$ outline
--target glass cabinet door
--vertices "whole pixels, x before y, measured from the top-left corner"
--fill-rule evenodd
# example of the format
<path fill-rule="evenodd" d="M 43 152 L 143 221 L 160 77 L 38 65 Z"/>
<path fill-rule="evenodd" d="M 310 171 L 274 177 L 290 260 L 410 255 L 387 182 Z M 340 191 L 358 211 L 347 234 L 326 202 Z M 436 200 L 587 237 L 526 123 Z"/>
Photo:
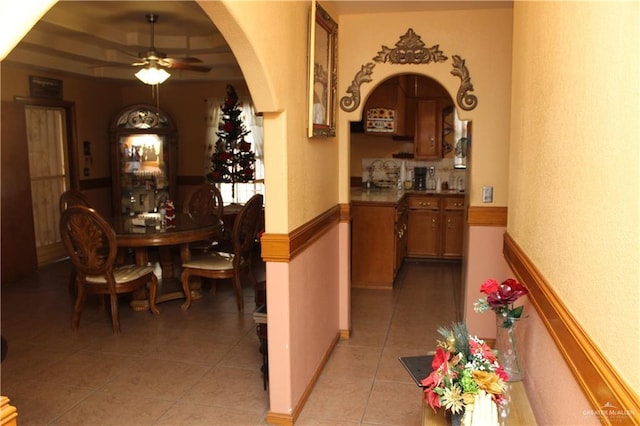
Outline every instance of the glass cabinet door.
<path fill-rule="evenodd" d="M 175 175 L 175 129 L 168 117 L 145 106 L 135 106 L 126 109 L 118 115 L 112 128 L 113 158 L 113 204 L 114 214 L 137 214 L 157 211 L 162 202 L 173 198 Z"/>
<path fill-rule="evenodd" d="M 154 134 L 142 134 L 140 135 L 128 135 L 120 137 L 120 145 L 121 189 L 122 193 L 121 202 L 121 213 L 141 213 L 157 211 L 160 204 L 169 199 L 169 166 L 165 159 L 164 152 L 168 150 L 166 146 L 166 136 Z"/>

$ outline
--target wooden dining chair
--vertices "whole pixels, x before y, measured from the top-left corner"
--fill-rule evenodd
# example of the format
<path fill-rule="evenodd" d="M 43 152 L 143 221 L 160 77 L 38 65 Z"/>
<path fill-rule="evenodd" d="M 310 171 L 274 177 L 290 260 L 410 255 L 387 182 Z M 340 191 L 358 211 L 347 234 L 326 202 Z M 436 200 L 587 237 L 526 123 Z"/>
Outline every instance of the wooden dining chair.
<path fill-rule="evenodd" d="M 214 185 L 207 183 L 203 183 L 188 193 L 185 199 L 182 211 L 189 215 L 193 220 L 197 222 L 201 221 L 205 222 L 209 220 L 211 216 L 215 216 L 220 220 L 222 220 L 224 208 L 222 196 L 218 188 Z M 190 250 L 195 253 L 209 251 L 213 249 L 219 244 L 223 234 L 222 229 L 220 234 L 210 241 L 199 241 L 190 244 Z"/>
<path fill-rule="evenodd" d="M 69 207 L 76 205 L 91 207 L 91 205 L 86 195 L 78 190 L 70 189 L 62 193 L 59 200 L 59 204 L 60 216 Z M 72 266 L 69 279 L 69 292 L 74 293 L 76 289 L 76 281 L 77 273 L 75 267 Z"/>
<path fill-rule="evenodd" d="M 63 212 L 60 221 L 60 232 L 64 246 L 77 272 L 77 293 L 72 320 L 72 328 L 77 330 L 86 299 L 87 294 L 99 294 L 108 295 L 110 299 L 112 324 L 114 333 L 119 333 L 120 329 L 118 310 L 118 294 L 131 293 L 148 285 L 149 289 L 149 309 L 155 314 L 159 313 L 155 304 L 158 281 L 151 266 L 142 266 L 130 265 L 115 267 L 114 263 L 117 255 L 117 245 L 115 233 L 110 224 L 106 221 L 92 208 L 77 205 L 69 207 Z"/>
<path fill-rule="evenodd" d="M 80 205 L 84 206 L 91 207 L 91 205 L 86 195 L 78 190 L 70 189 L 62 193 L 59 200 L 59 205 L 60 213 L 64 212 L 67 208 L 76 205 Z"/>
<path fill-rule="evenodd" d="M 257 234 L 260 215 L 262 210 L 263 198 L 262 194 L 256 194 L 243 206 L 235 220 L 232 232 L 233 253 L 215 251 L 192 257 L 191 261 L 182 263 L 183 270 L 181 276 L 182 287 L 187 301 L 181 306 L 184 310 L 188 309 L 191 303 L 191 297 L 189 283 L 190 277 L 194 276 L 212 279 L 231 279 L 233 283 L 239 312 L 244 312 L 244 303 L 242 285 L 242 276 L 247 275 L 255 287 L 256 280 L 253 274 L 251 265 L 252 251 Z"/>

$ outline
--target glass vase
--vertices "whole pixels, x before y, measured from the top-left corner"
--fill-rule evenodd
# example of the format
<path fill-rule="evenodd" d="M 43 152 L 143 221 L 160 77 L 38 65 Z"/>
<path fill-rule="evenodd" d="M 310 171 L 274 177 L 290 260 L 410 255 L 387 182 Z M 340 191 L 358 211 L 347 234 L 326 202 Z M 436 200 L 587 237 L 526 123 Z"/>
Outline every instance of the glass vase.
<path fill-rule="evenodd" d="M 524 355 L 525 335 L 525 327 L 526 323 L 525 318 L 519 318 L 496 315 L 497 325 L 497 330 L 495 348 L 498 352 L 498 360 L 502 367 L 508 376 L 508 382 L 515 382 L 523 380 L 525 373 L 523 355 Z"/>

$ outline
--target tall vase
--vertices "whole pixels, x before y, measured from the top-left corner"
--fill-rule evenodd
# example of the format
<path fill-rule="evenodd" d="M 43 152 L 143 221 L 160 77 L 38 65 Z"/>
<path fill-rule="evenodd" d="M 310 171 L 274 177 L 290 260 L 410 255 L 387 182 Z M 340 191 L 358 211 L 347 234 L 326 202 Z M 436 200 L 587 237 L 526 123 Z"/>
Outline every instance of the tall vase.
<path fill-rule="evenodd" d="M 498 359 L 503 369 L 508 375 L 508 382 L 514 382 L 523 380 L 525 373 L 523 355 L 524 355 L 525 335 L 525 327 L 526 323 L 525 318 L 518 318 L 496 315 L 497 325 L 497 330 L 495 347 L 498 352 Z"/>

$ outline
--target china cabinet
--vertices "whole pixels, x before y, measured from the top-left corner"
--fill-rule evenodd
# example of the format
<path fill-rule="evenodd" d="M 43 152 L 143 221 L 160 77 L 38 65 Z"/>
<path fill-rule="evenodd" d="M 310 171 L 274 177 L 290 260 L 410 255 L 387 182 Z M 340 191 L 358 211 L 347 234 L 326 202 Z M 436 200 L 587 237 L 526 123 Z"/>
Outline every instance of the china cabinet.
<path fill-rule="evenodd" d="M 115 116 L 111 126 L 111 143 L 113 191 L 113 214 L 131 214 L 156 211 L 163 201 L 175 199 L 177 166 L 177 131 L 172 119 L 164 112 L 155 107 L 147 105 L 133 105 L 122 110 Z"/>

